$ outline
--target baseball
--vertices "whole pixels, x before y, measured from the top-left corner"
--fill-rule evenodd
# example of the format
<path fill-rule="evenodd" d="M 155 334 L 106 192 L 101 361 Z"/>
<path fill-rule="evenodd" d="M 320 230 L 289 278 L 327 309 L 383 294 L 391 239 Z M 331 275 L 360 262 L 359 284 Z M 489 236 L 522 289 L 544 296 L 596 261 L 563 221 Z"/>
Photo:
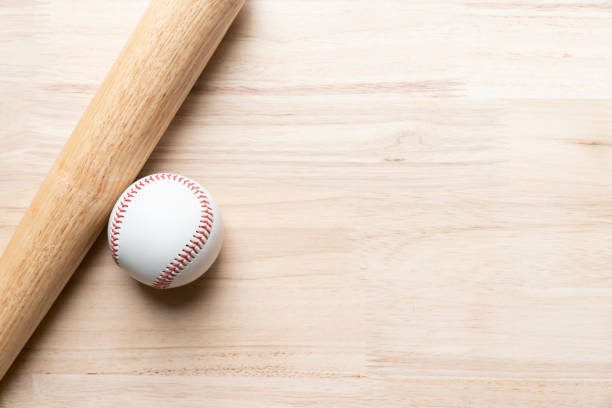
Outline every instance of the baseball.
<path fill-rule="evenodd" d="M 113 260 L 136 280 L 158 289 L 174 288 L 190 283 L 202 275 L 213 263 L 221 249 L 223 237 L 223 229 L 220 211 L 212 197 L 205 189 L 196 182 L 186 177 L 175 174 L 157 173 L 143 178 L 135 182 L 126 189 L 115 204 L 109 220 L 108 229 L 108 241 Z"/>

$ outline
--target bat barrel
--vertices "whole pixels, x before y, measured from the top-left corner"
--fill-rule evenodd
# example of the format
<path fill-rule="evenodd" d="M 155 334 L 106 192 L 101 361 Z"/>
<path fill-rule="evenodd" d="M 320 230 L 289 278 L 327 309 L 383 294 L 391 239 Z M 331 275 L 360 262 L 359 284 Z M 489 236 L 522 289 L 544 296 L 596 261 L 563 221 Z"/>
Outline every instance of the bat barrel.
<path fill-rule="evenodd" d="M 245 0 L 153 0 L 134 32 L 77 125 L 36 195 L 0 259 L 0 380 L 48 310 L 101 231 L 116 199 L 137 175 L 190 90 L 241 7 Z"/>

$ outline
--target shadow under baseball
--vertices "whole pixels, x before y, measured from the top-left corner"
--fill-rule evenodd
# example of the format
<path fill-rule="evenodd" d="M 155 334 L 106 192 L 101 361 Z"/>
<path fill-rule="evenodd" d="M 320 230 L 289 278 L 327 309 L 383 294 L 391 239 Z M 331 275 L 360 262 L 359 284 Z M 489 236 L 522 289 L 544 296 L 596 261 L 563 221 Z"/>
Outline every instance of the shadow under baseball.
<path fill-rule="evenodd" d="M 221 248 L 221 252 L 211 267 L 200 277 L 194 281 L 184 286 L 163 290 L 159 290 L 134 281 L 138 288 L 141 295 L 159 305 L 178 310 L 182 308 L 189 307 L 196 301 L 205 303 L 199 307 L 205 306 L 206 302 L 211 299 L 216 280 L 222 277 L 224 252 Z"/>

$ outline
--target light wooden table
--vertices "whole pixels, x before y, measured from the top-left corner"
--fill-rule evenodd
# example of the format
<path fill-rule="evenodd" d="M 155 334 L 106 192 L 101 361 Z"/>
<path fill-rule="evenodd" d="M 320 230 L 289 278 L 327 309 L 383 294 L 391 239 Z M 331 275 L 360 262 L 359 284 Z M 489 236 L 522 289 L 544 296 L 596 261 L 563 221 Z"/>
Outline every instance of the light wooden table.
<path fill-rule="evenodd" d="M 203 407 L 386 407 L 608 407 L 612 406 L 612 13 L 609 2 L 539 1 L 250 0 L 142 173 L 171 170 L 197 179 L 215 195 L 224 212 L 228 236 L 220 259 L 203 280 L 182 289 L 158 293 L 134 282 L 115 266 L 101 236 L 0 386 L 0 407 Z M 3 249 L 53 160 L 147 5 L 147 0 L 0 0 L 0 245 Z"/>

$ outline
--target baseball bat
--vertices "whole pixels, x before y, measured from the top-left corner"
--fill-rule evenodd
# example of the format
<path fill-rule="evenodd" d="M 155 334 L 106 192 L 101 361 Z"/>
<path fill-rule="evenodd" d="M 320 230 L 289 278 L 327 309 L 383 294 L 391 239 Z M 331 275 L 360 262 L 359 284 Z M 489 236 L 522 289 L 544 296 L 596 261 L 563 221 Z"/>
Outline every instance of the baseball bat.
<path fill-rule="evenodd" d="M 138 174 L 240 9 L 246 0 L 153 0 L 78 123 L 26 212 L 0 259 L 0 379 L 2 378 L 100 233 L 116 199 Z"/>

